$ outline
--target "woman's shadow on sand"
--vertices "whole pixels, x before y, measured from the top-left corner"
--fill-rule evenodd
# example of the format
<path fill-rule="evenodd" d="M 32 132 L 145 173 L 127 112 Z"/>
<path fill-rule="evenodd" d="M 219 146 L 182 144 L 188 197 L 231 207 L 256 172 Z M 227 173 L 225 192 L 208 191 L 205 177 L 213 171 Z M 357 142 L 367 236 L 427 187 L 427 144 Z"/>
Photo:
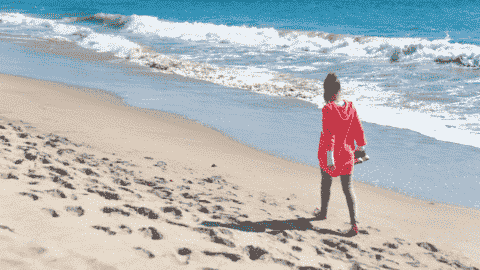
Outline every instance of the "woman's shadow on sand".
<path fill-rule="evenodd" d="M 288 220 L 272 220 L 255 222 L 245 221 L 239 221 L 236 219 L 231 217 L 230 219 L 233 223 L 224 223 L 208 221 L 205 221 L 199 224 L 208 227 L 222 227 L 231 229 L 240 230 L 246 232 L 258 232 L 256 233 L 265 232 L 274 235 L 281 233 L 287 230 L 294 230 L 305 231 L 310 230 L 314 231 L 319 234 L 324 234 L 335 235 L 345 237 L 352 237 L 356 235 L 353 229 L 347 232 L 343 232 L 340 230 L 335 231 L 328 229 L 323 229 L 312 225 L 310 221 L 318 221 L 318 219 L 313 218 L 309 219 L 305 218 L 292 219 Z M 359 230 L 358 234 L 368 234 L 368 232 L 364 230 Z"/>

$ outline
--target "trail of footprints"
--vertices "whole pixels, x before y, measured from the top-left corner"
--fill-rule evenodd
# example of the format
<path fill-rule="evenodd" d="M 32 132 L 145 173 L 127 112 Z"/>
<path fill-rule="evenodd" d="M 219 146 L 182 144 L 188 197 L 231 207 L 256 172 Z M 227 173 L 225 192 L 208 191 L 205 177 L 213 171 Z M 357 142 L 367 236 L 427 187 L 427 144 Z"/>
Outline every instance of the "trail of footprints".
<path fill-rule="evenodd" d="M 43 196 L 51 196 L 59 200 L 69 200 L 72 204 L 62 209 L 42 208 L 45 213 L 53 218 L 60 218 L 64 215 L 84 216 L 86 211 L 82 206 L 75 203 L 79 196 L 100 196 L 107 200 L 119 201 L 117 206 L 104 206 L 99 208 L 102 213 L 125 217 L 136 216 L 168 223 L 205 236 L 208 241 L 231 248 L 231 252 L 194 251 L 185 246 L 175 251 L 183 264 L 189 264 L 190 256 L 195 252 L 199 252 L 205 256 L 215 256 L 237 263 L 248 261 L 265 261 L 290 267 L 294 269 L 333 269 L 331 265 L 322 262 L 327 257 L 343 261 L 347 265 L 353 265 L 353 269 L 404 269 L 417 268 L 438 269 L 444 266 L 460 269 L 479 270 L 474 267 L 468 267 L 426 242 L 411 243 L 405 240 L 393 237 L 381 246 L 362 247 L 357 243 L 342 236 L 322 233 L 314 230 L 297 230 L 285 229 L 265 231 L 266 221 L 283 221 L 283 217 L 277 216 L 262 208 L 285 208 L 281 211 L 299 212 L 292 204 L 271 202 L 253 192 L 244 190 L 226 181 L 220 176 L 169 181 L 159 175 L 168 170 L 168 164 L 162 161 L 156 161 L 150 157 L 144 157 L 158 172 L 158 176 L 145 180 L 138 171 L 131 169 L 137 166 L 127 161 L 117 160 L 113 161 L 79 152 L 83 146 L 69 141 L 68 139 L 51 134 L 44 136 L 33 136 L 23 131 L 22 127 L 9 124 L 0 126 L 0 141 L 3 145 L 0 158 L 7 160 L 2 164 L 0 181 L 12 180 L 31 186 L 29 192 L 20 192 L 17 196 L 23 196 L 35 201 L 41 201 Z M 136 237 L 145 237 L 154 241 L 162 241 L 166 232 L 152 226 L 140 228 L 136 230 L 120 223 L 114 227 L 99 224 L 92 226 L 92 230 L 99 230 L 112 237 L 122 233 Z M 259 234 L 264 244 L 239 246 L 234 241 L 242 231 Z M 155 261 L 156 255 L 140 246 L 133 246 L 131 250 Z M 264 216 L 266 220 L 259 222 L 248 221 L 249 214 L 255 211 Z M 371 227 L 361 228 L 359 237 L 367 237 L 379 230 Z M 56 189 L 41 190 L 42 182 L 51 181 L 57 185 Z M 155 201 L 155 210 L 140 205 L 142 200 Z M 303 265 L 301 259 L 306 257 L 315 258 L 316 264 Z M 0 230 L 16 231 L 7 224 L 0 224 Z M 412 245 L 415 249 L 415 254 L 409 254 Z M 431 259 L 438 265 L 432 266 Z M 421 261 L 428 261 L 428 265 Z M 204 269 L 218 269 L 205 267 Z"/>

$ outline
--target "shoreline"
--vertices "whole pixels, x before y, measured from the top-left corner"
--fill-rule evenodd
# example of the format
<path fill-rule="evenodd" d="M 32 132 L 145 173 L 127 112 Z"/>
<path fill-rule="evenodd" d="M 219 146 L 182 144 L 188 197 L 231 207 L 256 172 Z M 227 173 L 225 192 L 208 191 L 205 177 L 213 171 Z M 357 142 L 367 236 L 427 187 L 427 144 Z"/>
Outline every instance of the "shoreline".
<path fill-rule="evenodd" d="M 145 164 L 145 156 L 164 161 L 172 168 L 170 172 L 172 176 L 180 177 L 190 171 L 186 176 L 205 177 L 220 175 L 229 182 L 260 192 L 273 200 L 278 201 L 295 194 L 296 205 L 306 212 L 312 212 L 314 208 L 320 206 L 320 171 L 316 168 L 300 164 L 267 154 L 242 144 L 194 121 L 186 119 L 179 115 L 127 106 L 119 97 L 105 91 L 71 86 L 64 84 L 0 74 L 2 97 L 0 101 L 0 115 L 8 121 L 22 121 L 27 125 L 35 127 L 31 132 L 40 133 L 52 133 L 63 136 L 76 143 L 87 143 L 92 151 L 126 159 L 136 164 Z M 466 235 L 466 232 L 473 232 L 480 224 L 480 211 L 470 208 L 425 201 L 359 182 L 354 181 L 354 190 L 356 194 L 361 228 L 368 226 L 390 230 L 411 239 L 425 238 L 439 248 L 460 251 L 467 257 L 480 264 L 480 258 L 475 253 L 474 244 L 480 242 L 480 235 Z M 348 220 L 348 210 L 338 179 L 334 179 L 330 201 L 328 225 L 334 228 Z M 318 221 L 320 227 L 325 223 Z"/>
<path fill-rule="evenodd" d="M 356 100 L 355 104 L 365 121 L 378 125 L 410 130 L 435 139 L 435 140 L 480 148 L 477 131 L 461 128 L 465 124 L 457 121 L 455 116 L 439 107 L 433 115 L 431 107 L 421 111 L 416 106 L 371 106 L 377 103 L 383 104 L 382 97 L 374 99 L 370 99 L 379 93 L 370 89 L 376 85 L 367 86 L 371 83 L 365 84 L 355 80 L 346 80 L 342 84 L 346 98 Z M 177 64 L 169 60 L 159 66 L 167 65 L 166 62 L 170 62 L 168 70 L 157 69 L 151 68 L 143 54 L 130 57 L 129 60 L 116 56 L 111 52 L 98 52 L 92 49 L 87 49 L 71 42 L 46 39 L 31 40 L 26 42 L 13 39 L 9 40 L 9 34 L 0 34 L 0 40 L 25 49 L 30 53 L 52 55 L 56 57 L 74 59 L 92 63 L 99 62 L 107 62 L 132 71 L 132 73 L 142 73 L 147 76 L 163 77 L 172 81 L 177 80 L 188 82 L 213 83 L 219 86 L 232 87 L 233 85 L 225 84 L 218 81 L 214 81 L 202 76 L 198 77 L 176 72 Z M 280 98 L 291 98 L 316 107 L 323 107 L 322 95 L 315 94 L 307 98 L 312 92 L 313 88 L 317 89 L 318 85 L 307 91 L 303 91 L 299 88 L 294 91 L 280 92 L 252 87 L 248 87 L 241 90 L 266 96 Z M 466 125 L 475 125 L 476 120 L 470 117 L 466 118 L 462 116 L 461 120 L 466 120 Z M 155 54 L 150 48 L 142 53 L 147 53 L 148 58 Z M 420 124 L 426 121 L 431 124 L 427 126 Z M 369 96 L 367 100 L 363 102 L 364 96 Z M 243 87 L 233 87 L 239 90 Z M 97 86 L 87 86 L 95 88 Z"/>

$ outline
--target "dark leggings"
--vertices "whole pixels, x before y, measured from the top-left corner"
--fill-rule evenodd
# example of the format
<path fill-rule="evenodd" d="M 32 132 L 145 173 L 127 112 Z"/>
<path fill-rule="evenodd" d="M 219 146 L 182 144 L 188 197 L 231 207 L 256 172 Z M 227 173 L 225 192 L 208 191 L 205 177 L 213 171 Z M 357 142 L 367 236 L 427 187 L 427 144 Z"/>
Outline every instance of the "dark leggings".
<path fill-rule="evenodd" d="M 347 203 L 349 210 L 351 222 L 352 225 L 358 223 L 356 215 L 355 202 L 355 195 L 351 183 L 351 175 L 340 175 L 344 195 L 345 193 Z M 322 201 L 321 208 L 321 213 L 324 213 L 325 218 L 326 217 L 330 195 L 330 190 L 332 182 L 332 177 L 327 173 L 321 169 L 322 178 L 321 191 L 321 197 Z"/>

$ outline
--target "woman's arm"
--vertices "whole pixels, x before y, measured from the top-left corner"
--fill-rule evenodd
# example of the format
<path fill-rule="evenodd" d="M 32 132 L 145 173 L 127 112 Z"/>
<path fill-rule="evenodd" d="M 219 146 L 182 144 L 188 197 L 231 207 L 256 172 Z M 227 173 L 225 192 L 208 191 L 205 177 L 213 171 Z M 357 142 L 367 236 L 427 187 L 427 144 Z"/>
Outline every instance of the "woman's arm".
<path fill-rule="evenodd" d="M 328 115 L 329 111 L 324 107 L 322 110 L 322 139 L 324 144 L 324 151 L 326 148 L 327 154 L 327 161 L 330 165 L 334 163 L 333 153 L 335 141 L 335 136 L 333 132 L 333 125 L 332 120 L 329 114 Z M 320 156 L 325 154 L 325 152 L 322 153 L 321 154 L 319 150 L 318 156 L 319 160 L 323 157 Z"/>
<path fill-rule="evenodd" d="M 334 164 L 334 160 L 333 151 L 327 151 L 327 164 Z"/>
<path fill-rule="evenodd" d="M 333 126 L 331 115 L 329 115 L 329 111 L 325 108 L 323 109 L 322 110 L 322 120 L 323 136 L 325 136 L 324 141 L 326 145 L 326 150 L 329 151 L 334 151 L 335 137 L 333 130 Z"/>
<path fill-rule="evenodd" d="M 355 108 L 352 103 L 352 105 L 354 110 L 354 118 L 352 123 L 353 129 L 353 137 L 355 140 L 357 144 L 357 146 L 363 148 L 358 150 L 362 150 L 366 149 L 364 147 L 367 143 L 367 141 L 365 137 L 364 129 L 363 128 L 357 112 Z"/>

